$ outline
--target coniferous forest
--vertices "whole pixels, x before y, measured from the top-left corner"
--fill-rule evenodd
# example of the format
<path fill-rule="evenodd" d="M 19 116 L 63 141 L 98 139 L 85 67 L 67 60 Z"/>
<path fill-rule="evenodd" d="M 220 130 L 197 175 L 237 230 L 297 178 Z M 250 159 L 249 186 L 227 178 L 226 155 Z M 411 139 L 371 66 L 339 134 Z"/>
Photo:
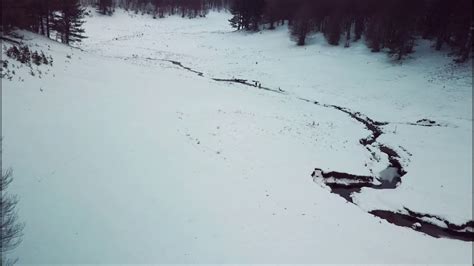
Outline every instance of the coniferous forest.
<path fill-rule="evenodd" d="M 67 44 L 77 42 L 87 34 L 81 28 L 85 11 L 84 5 L 96 6 L 98 12 L 105 15 L 112 15 L 117 6 L 137 13 L 149 14 L 155 18 L 163 18 L 170 15 L 177 15 L 190 18 L 204 17 L 209 10 L 229 9 L 233 16 L 229 23 L 237 30 L 255 31 L 271 30 L 280 25 L 288 24 L 291 36 L 297 45 L 305 45 L 308 34 L 319 32 L 323 34 L 329 44 L 350 47 L 353 42 L 363 40 L 373 52 L 387 51 L 397 59 L 401 59 L 413 51 L 416 40 L 420 38 L 432 40 L 434 49 L 439 50 L 448 47 L 460 62 L 466 61 L 472 55 L 472 0 L 389 0 L 385 1 L 369 0 L 82 0 L 2 0 L 2 31 L 6 33 L 15 28 L 25 29 L 60 40 Z"/>
<path fill-rule="evenodd" d="M 461 62 L 468 59 L 472 50 L 472 0 L 451 1 L 445 0 L 389 0 L 385 1 L 369 0 L 244 0 L 235 0 L 230 2 L 230 10 L 234 16 L 231 20 L 231 24 L 237 29 L 253 30 L 266 29 L 273 29 L 277 26 L 288 23 L 292 37 L 298 45 L 305 45 L 308 34 L 315 32 L 322 32 L 330 45 L 343 45 L 348 48 L 352 42 L 364 39 L 373 52 L 378 52 L 386 48 L 399 59 L 413 51 L 415 39 L 420 38 L 433 40 L 435 49 L 439 50 L 446 46 L 452 48 Z"/>

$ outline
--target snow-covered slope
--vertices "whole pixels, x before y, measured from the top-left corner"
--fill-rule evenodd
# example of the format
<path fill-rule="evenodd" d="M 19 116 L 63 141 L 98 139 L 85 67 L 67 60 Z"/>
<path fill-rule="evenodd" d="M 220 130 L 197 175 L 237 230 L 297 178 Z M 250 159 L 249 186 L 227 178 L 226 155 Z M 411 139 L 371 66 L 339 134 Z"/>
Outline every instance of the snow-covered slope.
<path fill-rule="evenodd" d="M 11 190 L 20 196 L 19 215 L 26 223 L 23 244 L 13 253 L 24 263 L 371 263 L 472 263 L 471 242 L 427 236 L 408 228 L 395 226 L 366 212 L 377 209 L 398 211 L 405 207 L 423 213 L 437 215 L 457 224 L 472 220 L 472 67 L 449 65 L 450 59 L 440 54 L 430 55 L 425 43 L 420 44 L 418 53 L 401 65 L 392 63 L 382 54 L 370 54 L 361 43 L 347 49 L 326 46 L 318 35 L 312 38 L 313 44 L 303 48 L 294 46 L 288 39 L 286 28 L 254 34 L 233 32 L 227 24 L 228 13 L 211 13 L 208 18 L 191 20 L 174 17 L 158 20 L 119 11 L 111 17 L 95 16 L 87 18 L 86 31 L 89 36 L 79 49 L 66 47 L 38 36 L 25 33 L 29 45 L 53 55 L 54 63 L 41 78 L 30 76 L 28 68 L 20 67 L 12 81 L 2 80 L 3 163 L 14 168 L 16 178 Z M 376 175 L 387 167 L 388 157 L 373 146 L 376 159 L 359 141 L 371 133 L 362 124 L 342 111 L 323 105 L 339 106 L 360 112 L 374 120 L 389 123 L 380 126 L 384 133 L 377 141 L 397 151 L 406 173 L 399 188 L 387 190 L 364 189 L 353 196 L 355 205 L 334 194 L 323 184 L 315 183 L 310 175 L 314 168 L 364 175 Z M 262 88 L 236 83 L 216 81 L 212 78 L 258 80 Z M 416 122 L 422 119 L 434 120 L 438 126 L 425 127 Z M 183 69 L 177 62 L 202 74 Z"/>

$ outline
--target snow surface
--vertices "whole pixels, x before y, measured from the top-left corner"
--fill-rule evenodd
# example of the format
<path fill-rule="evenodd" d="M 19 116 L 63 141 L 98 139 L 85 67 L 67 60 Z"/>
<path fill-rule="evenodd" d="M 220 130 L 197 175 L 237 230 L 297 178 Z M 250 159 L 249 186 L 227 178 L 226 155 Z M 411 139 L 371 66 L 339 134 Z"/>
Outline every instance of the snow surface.
<path fill-rule="evenodd" d="M 421 42 L 415 54 L 402 64 L 390 62 L 384 54 L 371 54 L 363 44 L 355 44 L 349 49 L 327 46 L 319 35 L 312 36 L 309 47 L 297 47 L 290 41 L 285 27 L 253 34 L 233 31 L 227 23 L 228 13 L 210 13 L 208 17 L 191 20 L 177 17 L 155 20 L 147 16 L 133 15 L 119 10 L 111 17 L 92 14 L 85 26 L 88 37 L 79 49 L 67 47 L 36 35 L 23 32 L 34 49 L 42 49 L 54 57 L 53 67 L 43 66 L 45 75 L 32 77 L 26 67 L 20 67 L 12 81 L 2 80 L 3 164 L 13 168 L 15 180 L 10 190 L 20 196 L 19 215 L 26 224 L 23 243 L 10 255 L 19 257 L 21 263 L 395 263 L 472 263 L 472 243 L 432 238 L 410 229 L 394 226 L 367 213 L 374 209 L 400 210 L 404 207 L 440 216 L 459 224 L 472 219 L 472 65 L 454 66 L 445 54 L 431 54 L 426 43 Z M 408 173 L 396 190 L 364 190 L 354 198 L 359 206 L 350 204 L 310 177 L 314 167 L 363 175 L 384 170 L 388 165 L 383 153 L 379 164 L 369 160 L 372 156 L 358 141 L 371 133 L 359 123 L 340 111 L 303 102 L 300 97 L 357 110 L 375 120 L 390 122 L 379 141 L 400 152 Z M 280 94 L 237 84 L 213 81 L 210 77 L 259 80 L 264 86 L 287 91 Z M 428 127 L 410 125 L 421 119 L 429 119 L 446 126 Z M 178 61 L 206 75 L 202 77 L 161 59 Z"/>

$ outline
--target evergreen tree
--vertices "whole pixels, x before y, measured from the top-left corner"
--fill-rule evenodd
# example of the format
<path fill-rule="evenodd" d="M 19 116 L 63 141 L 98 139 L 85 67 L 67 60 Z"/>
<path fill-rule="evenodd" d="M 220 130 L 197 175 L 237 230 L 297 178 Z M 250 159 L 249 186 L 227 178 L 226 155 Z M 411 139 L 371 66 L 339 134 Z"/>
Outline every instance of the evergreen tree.
<path fill-rule="evenodd" d="M 61 0 L 61 2 L 59 5 L 59 12 L 56 13 L 54 17 L 54 28 L 59 34 L 62 42 L 66 44 L 71 44 L 75 42 L 80 42 L 83 38 L 87 38 L 83 35 L 85 30 L 82 27 L 85 9 L 81 7 L 78 0 Z"/>
<path fill-rule="evenodd" d="M 43 35 L 50 37 L 50 32 L 53 25 L 52 21 L 54 16 L 54 11 L 58 9 L 59 4 L 59 0 L 30 0 L 32 4 L 32 8 L 31 12 L 35 19 L 34 30 Z"/>
<path fill-rule="evenodd" d="M 98 0 L 97 5 L 97 12 L 104 15 L 112 15 L 114 11 L 113 8 L 112 4 L 112 0 Z"/>
<path fill-rule="evenodd" d="M 5 170 L 2 165 L 2 171 L 0 179 L 0 214 L 1 218 L 0 229 L 0 265 L 12 265 L 17 261 L 14 259 L 9 259 L 6 257 L 6 253 L 16 248 L 21 243 L 22 233 L 25 224 L 19 222 L 16 208 L 18 201 L 17 197 L 8 193 L 7 189 L 13 180 L 12 177 L 12 173 L 11 169 Z M 0 159 L 0 166 L 1 164 L 1 157 Z"/>
<path fill-rule="evenodd" d="M 350 13 L 346 9 L 350 0 L 332 0 L 334 1 L 324 3 L 325 13 L 318 16 L 322 17 L 323 25 L 321 29 L 325 36 L 329 44 L 334 45 L 339 45 L 339 44 L 343 30 L 345 30 L 349 36 L 350 39 L 350 35 L 351 23 L 352 23 Z"/>
<path fill-rule="evenodd" d="M 249 1 L 250 17 L 249 19 L 250 23 L 248 29 L 252 30 L 253 31 L 258 31 L 261 22 L 263 17 L 263 13 L 265 9 L 265 0 L 251 0 L 253 1 Z"/>
<path fill-rule="evenodd" d="M 443 0 L 436 0 L 429 3 L 424 28 L 423 37 L 427 39 L 435 39 L 435 50 L 441 50 L 444 44 L 449 41 L 449 26 L 452 19 L 453 13 L 453 6 L 450 2 Z"/>
<path fill-rule="evenodd" d="M 165 1 L 163 0 L 154 0 L 153 5 L 154 3 L 155 9 L 154 16 L 156 19 L 157 15 L 159 18 L 164 18 L 165 16 L 165 12 L 166 8 Z"/>
<path fill-rule="evenodd" d="M 267 0 L 267 3 L 266 8 L 264 12 L 264 23 L 269 23 L 269 29 L 271 30 L 275 29 L 275 25 L 276 21 L 281 17 L 279 17 L 278 0 Z"/>
<path fill-rule="evenodd" d="M 388 17 L 387 10 L 379 1 L 375 0 L 369 0 L 368 5 L 366 16 L 366 23 L 365 36 L 368 47 L 374 52 L 380 52 L 384 45 L 385 38 L 387 25 L 388 25 L 387 18 Z"/>
<path fill-rule="evenodd" d="M 265 9 L 265 0 L 233 0 L 230 5 L 230 11 L 233 16 L 229 21 L 232 27 L 236 28 L 237 30 L 241 30 L 241 29 L 257 31 L 258 30 L 263 17 L 263 13 Z"/>
<path fill-rule="evenodd" d="M 300 8 L 294 17 L 290 26 L 290 31 L 292 38 L 296 41 L 298 46 L 302 46 L 306 44 L 306 40 L 307 36 L 312 30 L 312 23 L 310 7 L 309 2 L 305 2 Z"/>
<path fill-rule="evenodd" d="M 2 15 L 2 32 L 8 34 L 12 29 L 17 28 L 28 29 L 32 29 L 31 25 L 35 24 L 34 23 L 34 16 L 30 13 L 32 13 L 32 4 L 31 0 L 2 0 L 2 5 L 1 9 Z"/>
<path fill-rule="evenodd" d="M 401 60 L 405 56 L 413 51 L 414 43 L 417 33 L 418 20 L 420 16 L 421 5 L 422 1 L 418 0 L 392 0 L 388 8 L 388 25 L 385 25 L 386 30 L 385 39 L 386 46 L 390 49 L 390 53 L 396 56 L 397 60 Z"/>
<path fill-rule="evenodd" d="M 458 0 L 454 5 L 453 9 L 453 14 L 451 22 L 449 25 L 449 31 L 451 34 L 449 41 L 450 45 L 454 48 L 455 52 L 458 56 L 457 62 L 463 62 L 467 60 L 472 54 L 472 32 L 474 29 L 474 24 L 472 18 L 472 0 Z"/>
<path fill-rule="evenodd" d="M 246 11 L 245 4 L 245 0 L 233 0 L 230 5 L 229 10 L 230 12 L 233 16 L 229 21 L 232 27 L 238 29 L 236 30 L 240 30 L 244 28 L 245 24 L 249 24 L 243 19 L 248 19 L 245 17 L 249 16 L 245 13 Z"/>
<path fill-rule="evenodd" d="M 327 40 L 330 45 L 339 45 L 339 42 L 341 37 L 342 21 L 341 14 L 336 12 L 327 17 L 325 25 L 324 30 L 323 32 Z"/>

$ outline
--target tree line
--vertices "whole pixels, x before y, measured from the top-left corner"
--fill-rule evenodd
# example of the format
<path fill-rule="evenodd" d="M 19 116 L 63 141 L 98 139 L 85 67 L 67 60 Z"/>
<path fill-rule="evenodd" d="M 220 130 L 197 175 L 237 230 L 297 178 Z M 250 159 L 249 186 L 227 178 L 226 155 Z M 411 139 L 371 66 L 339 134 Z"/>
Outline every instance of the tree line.
<path fill-rule="evenodd" d="M 68 44 L 81 41 L 84 37 L 84 30 L 82 27 L 85 10 L 80 4 L 78 0 L 2 0 L 2 33 L 7 34 L 14 28 L 24 29 L 47 36 L 48 37 L 58 39 L 62 42 Z"/>
<path fill-rule="evenodd" d="M 364 39 L 370 49 L 374 52 L 386 50 L 398 59 L 402 58 L 413 51 L 416 39 L 422 38 L 434 41 L 436 50 L 441 50 L 444 45 L 451 48 L 459 61 L 466 61 L 472 54 L 472 33 L 473 29 L 472 14 L 472 0 L 459 0 L 453 1 L 443 0 L 335 0 L 231 0 L 229 9 L 233 16 L 229 22 L 235 28 L 239 30 L 257 31 L 263 29 L 273 29 L 277 26 L 288 23 L 292 39 L 299 45 L 305 45 L 309 34 L 317 32 L 322 33 L 329 44 L 349 46 L 354 42 Z"/>
<path fill-rule="evenodd" d="M 155 18 L 163 18 L 170 15 L 178 15 L 182 17 L 194 18 L 199 17 L 205 17 L 209 10 L 220 10 L 225 8 L 228 4 L 228 0 L 116 0 L 114 4 L 126 10 L 131 10 L 137 13 L 141 12 L 143 14 L 151 14 Z"/>
<path fill-rule="evenodd" d="M 95 6 L 98 12 L 104 15 L 112 15 L 116 7 L 143 14 L 149 14 L 156 18 L 161 18 L 170 15 L 177 15 L 190 18 L 203 17 L 212 9 L 227 9 L 233 14 L 229 22 L 236 30 L 258 31 L 264 29 L 274 29 L 279 25 L 288 24 L 292 39 L 299 45 L 305 45 L 309 34 L 318 32 L 322 33 L 329 44 L 349 47 L 351 43 L 363 40 L 373 52 L 387 51 L 397 59 L 401 59 L 413 51 L 416 40 L 421 38 L 433 41 L 436 50 L 440 50 L 444 47 L 450 47 L 459 62 L 465 61 L 472 56 L 472 0 L 351 0 L 2 0 L 2 32 L 7 32 L 14 28 L 26 29 L 61 41 L 68 44 L 80 41 L 85 38 L 82 26 L 85 13 L 83 6 L 90 5 Z"/>
<path fill-rule="evenodd" d="M 184 17 L 192 18 L 205 16 L 210 9 L 221 9 L 226 7 L 228 0 L 2 0 L 2 33 L 7 34 L 14 28 L 24 29 L 44 35 L 50 38 L 57 39 L 64 43 L 69 44 L 79 42 L 85 37 L 85 33 L 82 27 L 86 13 L 84 6 L 95 6 L 97 11 L 104 15 L 111 15 L 115 12 L 115 7 L 119 7 L 136 12 L 151 14 L 156 18 L 158 17 L 162 18 L 168 15 L 174 15 L 178 14 Z"/>

